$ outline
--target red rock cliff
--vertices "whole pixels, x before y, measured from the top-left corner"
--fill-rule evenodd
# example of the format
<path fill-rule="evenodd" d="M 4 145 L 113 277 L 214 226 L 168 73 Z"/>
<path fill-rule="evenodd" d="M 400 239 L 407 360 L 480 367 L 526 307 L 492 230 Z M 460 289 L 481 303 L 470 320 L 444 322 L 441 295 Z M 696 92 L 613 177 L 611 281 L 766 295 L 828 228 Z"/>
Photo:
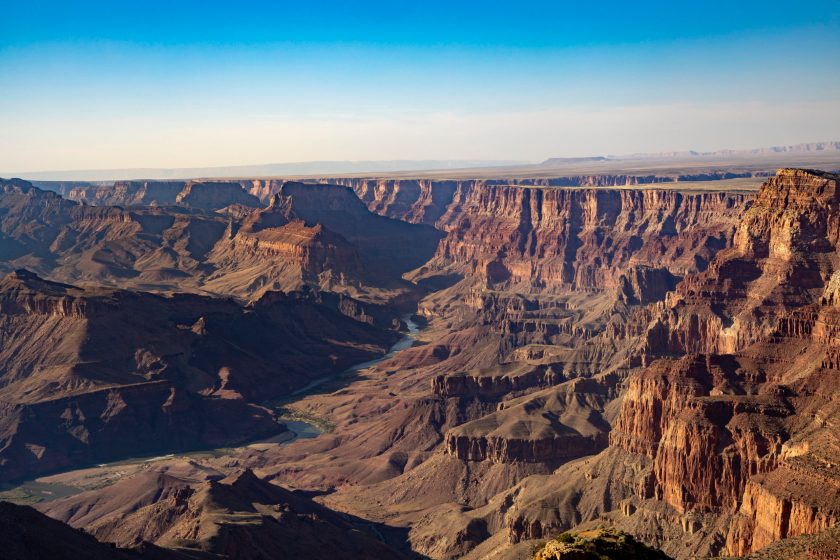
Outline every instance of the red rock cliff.
<path fill-rule="evenodd" d="M 836 522 L 840 513 L 840 474 L 836 460 L 840 439 L 834 418 L 840 406 L 836 398 L 839 313 L 835 308 L 840 258 L 840 195 L 837 176 L 820 172 L 784 169 L 766 183 L 737 228 L 732 248 L 719 252 L 706 271 L 686 277 L 663 305 L 656 306 L 645 345 L 654 355 L 703 352 L 703 356 L 659 360 L 630 380 L 620 415 L 610 436 L 611 445 L 653 458 L 653 495 L 680 511 L 715 512 L 736 517 L 725 543 L 730 554 L 746 554 L 780 538 L 818 532 Z"/>

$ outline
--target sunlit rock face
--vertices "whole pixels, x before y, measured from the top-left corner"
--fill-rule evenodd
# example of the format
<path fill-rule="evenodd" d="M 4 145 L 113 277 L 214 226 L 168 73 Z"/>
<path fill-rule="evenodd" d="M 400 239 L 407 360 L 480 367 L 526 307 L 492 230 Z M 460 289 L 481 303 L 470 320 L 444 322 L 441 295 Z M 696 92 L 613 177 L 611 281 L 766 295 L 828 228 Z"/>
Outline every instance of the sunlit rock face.
<path fill-rule="evenodd" d="M 836 175 L 785 168 L 765 184 L 736 231 L 732 248 L 720 252 L 705 272 L 687 277 L 668 298 L 647 347 L 655 353 L 703 352 L 705 356 L 660 360 L 631 379 L 621 412 L 611 436 L 611 445 L 653 458 L 654 494 L 680 512 L 695 511 L 734 515 L 732 530 L 727 534 L 726 549 L 732 554 L 748 554 L 780 538 L 820 532 L 835 523 L 840 509 L 840 473 L 836 468 L 836 415 L 838 319 L 836 304 L 840 202 Z"/>

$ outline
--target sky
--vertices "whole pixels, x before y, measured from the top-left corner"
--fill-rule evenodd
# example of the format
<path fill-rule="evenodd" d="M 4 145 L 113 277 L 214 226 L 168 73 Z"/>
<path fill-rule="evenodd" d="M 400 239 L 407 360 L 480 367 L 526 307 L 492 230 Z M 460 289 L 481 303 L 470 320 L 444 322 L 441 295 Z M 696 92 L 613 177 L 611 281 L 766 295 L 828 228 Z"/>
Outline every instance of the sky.
<path fill-rule="evenodd" d="M 190 1 L 78 1 L 0 0 L 0 172 L 146 167 L 202 167 L 322 160 L 460 159 L 541 161 L 545 158 L 687 150 L 737 149 L 840 139 L 840 1 L 585 2 L 476 1 Z"/>

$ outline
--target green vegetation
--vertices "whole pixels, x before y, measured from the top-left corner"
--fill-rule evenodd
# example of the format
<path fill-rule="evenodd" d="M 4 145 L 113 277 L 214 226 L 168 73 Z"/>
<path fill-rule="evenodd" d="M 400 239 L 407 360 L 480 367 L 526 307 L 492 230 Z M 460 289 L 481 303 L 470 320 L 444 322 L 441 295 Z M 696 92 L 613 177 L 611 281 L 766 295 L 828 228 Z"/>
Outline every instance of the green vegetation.
<path fill-rule="evenodd" d="M 670 560 L 668 556 L 658 550 L 647 546 L 635 540 L 633 536 L 625 532 L 613 529 L 598 529 L 593 531 L 565 532 L 559 535 L 554 539 L 538 545 L 533 548 L 533 560 Z"/>
<path fill-rule="evenodd" d="M 21 487 L 18 487 L 0 492 L 0 501 L 8 501 L 20 505 L 33 505 L 43 501 L 43 498 L 34 495 Z"/>
<path fill-rule="evenodd" d="M 315 427 L 323 433 L 329 433 L 335 430 L 336 425 L 328 420 L 314 415 L 308 412 L 286 406 L 275 408 L 281 420 L 296 421 L 305 422 Z"/>

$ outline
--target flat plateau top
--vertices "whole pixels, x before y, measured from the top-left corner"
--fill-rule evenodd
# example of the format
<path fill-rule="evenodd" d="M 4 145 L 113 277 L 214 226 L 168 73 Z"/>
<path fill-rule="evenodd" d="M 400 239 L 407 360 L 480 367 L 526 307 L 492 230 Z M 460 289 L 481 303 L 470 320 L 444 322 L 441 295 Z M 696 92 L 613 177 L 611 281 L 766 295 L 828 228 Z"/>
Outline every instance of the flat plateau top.
<path fill-rule="evenodd" d="M 318 179 L 343 178 L 409 179 L 456 180 L 483 179 L 528 179 L 570 177 L 585 175 L 677 176 L 724 172 L 741 173 L 775 173 L 776 169 L 783 167 L 814 168 L 830 171 L 840 170 L 840 150 L 814 153 L 782 153 L 769 156 L 714 158 L 703 157 L 647 159 L 619 159 L 600 161 L 577 162 L 557 165 L 545 165 L 541 164 L 447 170 L 362 173 L 285 176 L 284 178 Z"/>

